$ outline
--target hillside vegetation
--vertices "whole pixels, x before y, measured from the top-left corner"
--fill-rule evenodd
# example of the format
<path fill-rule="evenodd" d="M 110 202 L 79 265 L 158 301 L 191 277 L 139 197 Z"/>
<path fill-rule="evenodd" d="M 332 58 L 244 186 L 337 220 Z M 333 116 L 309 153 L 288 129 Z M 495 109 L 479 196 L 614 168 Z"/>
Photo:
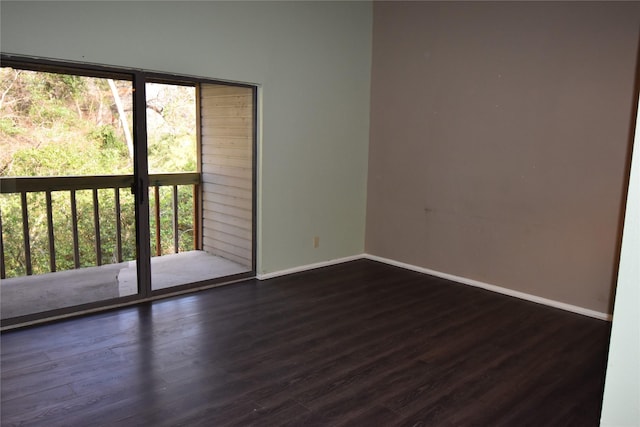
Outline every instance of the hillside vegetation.
<path fill-rule="evenodd" d="M 132 109 L 132 85 L 129 81 L 39 72 L 2 67 L 0 71 L 0 177 L 43 176 L 112 175 L 133 174 Z M 148 151 L 149 173 L 196 171 L 196 133 L 195 88 L 162 84 L 147 84 Z M 22 229 L 22 210 L 19 194 L 2 194 L 0 201 L 3 242 L 7 277 L 26 275 L 26 263 Z M 49 256 L 45 193 L 28 193 L 29 233 L 34 274 L 49 272 Z M 52 195 L 56 262 L 57 270 L 74 268 L 70 192 L 54 191 Z M 78 230 L 81 266 L 96 265 L 93 218 L 93 203 L 91 191 L 77 191 Z M 115 255 L 115 210 L 113 189 L 99 190 L 101 252 L 103 263 L 117 262 Z M 120 191 L 123 250 L 123 259 L 135 260 L 134 200 L 127 188 Z M 192 242 L 192 197 L 190 188 L 179 188 L 181 248 L 189 249 Z M 170 190 L 162 188 L 162 231 L 163 253 L 173 252 L 170 223 L 171 211 Z"/>

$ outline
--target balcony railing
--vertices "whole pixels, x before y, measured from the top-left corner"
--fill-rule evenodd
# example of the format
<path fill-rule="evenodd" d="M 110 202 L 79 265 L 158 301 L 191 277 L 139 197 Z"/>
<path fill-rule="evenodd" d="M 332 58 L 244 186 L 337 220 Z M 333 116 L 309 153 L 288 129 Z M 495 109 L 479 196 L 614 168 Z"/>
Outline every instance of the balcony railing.
<path fill-rule="evenodd" d="M 73 260 L 73 269 L 88 265 L 86 259 L 81 260 L 79 234 L 79 217 L 77 197 L 77 191 L 88 190 L 92 193 L 92 231 L 95 255 L 93 265 L 99 266 L 103 264 L 103 246 L 101 234 L 101 218 L 105 215 L 114 215 L 115 239 L 113 261 L 122 263 L 123 259 L 121 189 L 132 188 L 135 178 L 131 175 L 113 175 L 109 176 L 16 177 L 0 177 L 0 192 L 3 197 L 10 195 L 19 196 L 22 227 L 22 254 L 24 258 L 24 274 L 33 275 L 32 254 L 32 232 L 30 224 L 28 193 L 44 193 L 45 198 L 46 234 L 48 258 L 48 271 L 53 272 L 57 271 L 53 194 L 64 192 L 69 194 L 68 204 L 70 211 Z M 160 187 L 167 187 L 171 188 L 171 220 L 173 253 L 179 252 L 179 213 L 178 186 L 192 186 L 192 208 L 191 229 L 193 233 L 193 249 L 199 249 L 199 195 L 200 173 L 171 173 L 149 175 L 149 186 L 152 228 L 152 253 L 159 257 L 163 253 L 161 237 L 162 231 L 161 211 L 167 208 L 161 204 Z M 4 232 L 3 213 L 0 208 L 0 278 L 5 279 L 7 275 Z M 111 213 L 100 212 L 101 198 L 105 197 L 105 190 L 112 189 L 113 209 Z"/>

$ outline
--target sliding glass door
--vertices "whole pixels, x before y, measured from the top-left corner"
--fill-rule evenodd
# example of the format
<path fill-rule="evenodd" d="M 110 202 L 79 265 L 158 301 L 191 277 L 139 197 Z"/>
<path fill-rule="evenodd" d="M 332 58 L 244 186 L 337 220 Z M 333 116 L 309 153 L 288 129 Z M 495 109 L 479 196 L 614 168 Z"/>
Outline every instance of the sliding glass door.
<path fill-rule="evenodd" d="M 67 64 L 3 57 L 0 86 L 4 95 L 0 104 L 0 264 L 1 272 L 0 291 L 2 326 L 121 303 L 252 276 L 255 272 L 255 181 L 256 87 L 100 67 L 80 67 Z"/>

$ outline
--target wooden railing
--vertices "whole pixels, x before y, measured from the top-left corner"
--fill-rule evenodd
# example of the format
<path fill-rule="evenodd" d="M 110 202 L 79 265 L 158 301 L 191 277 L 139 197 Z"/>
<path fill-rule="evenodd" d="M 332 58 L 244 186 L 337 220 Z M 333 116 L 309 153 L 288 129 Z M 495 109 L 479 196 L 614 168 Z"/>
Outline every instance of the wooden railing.
<path fill-rule="evenodd" d="M 24 249 L 25 269 L 26 275 L 33 275 L 30 235 L 29 214 L 27 193 L 45 193 L 46 203 L 46 215 L 49 264 L 49 271 L 56 272 L 56 259 L 52 196 L 52 192 L 68 192 L 70 200 L 74 268 L 80 268 L 80 261 L 77 202 L 76 192 L 82 190 L 92 190 L 93 208 L 93 233 L 95 237 L 95 265 L 102 265 L 102 247 L 100 225 L 99 190 L 113 189 L 115 224 L 115 260 L 122 263 L 122 235 L 120 189 L 133 187 L 135 178 L 131 175 L 111 175 L 107 176 L 72 176 L 50 177 L 0 177 L 0 194 L 19 194 L 22 214 L 22 245 Z M 160 187 L 167 186 L 172 188 L 172 212 L 173 248 L 175 253 L 179 252 L 178 207 L 178 186 L 192 186 L 193 198 L 193 241 L 194 249 L 199 249 L 199 197 L 200 173 L 170 173 L 149 175 L 149 189 L 153 196 L 153 210 L 150 214 L 155 226 L 155 256 L 162 256 L 161 239 L 161 226 Z M 3 217 L 0 209 L 0 278 L 6 278 L 5 261 L 5 244 L 3 236 Z"/>

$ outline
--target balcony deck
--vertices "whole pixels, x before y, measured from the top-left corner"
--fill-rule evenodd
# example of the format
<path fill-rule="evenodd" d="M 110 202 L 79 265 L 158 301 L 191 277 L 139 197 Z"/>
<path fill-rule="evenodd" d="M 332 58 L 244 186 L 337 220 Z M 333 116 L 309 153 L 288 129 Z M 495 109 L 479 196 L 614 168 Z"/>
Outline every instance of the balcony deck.
<path fill-rule="evenodd" d="M 135 294 L 137 286 L 135 261 L 29 276 L 4 279 L 0 281 L 0 314 L 3 319 L 108 299 Z M 222 277 L 249 271 L 246 267 L 226 259 L 211 255 L 203 251 L 190 251 L 151 258 L 152 289 L 157 290 L 179 285 Z"/>

